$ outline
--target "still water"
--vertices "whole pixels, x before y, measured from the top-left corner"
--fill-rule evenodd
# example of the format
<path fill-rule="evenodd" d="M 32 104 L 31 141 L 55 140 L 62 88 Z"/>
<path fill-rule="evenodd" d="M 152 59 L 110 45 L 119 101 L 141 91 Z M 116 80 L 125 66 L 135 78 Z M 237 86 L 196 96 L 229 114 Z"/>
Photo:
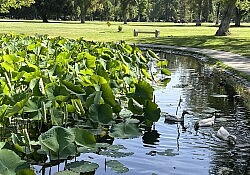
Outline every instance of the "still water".
<path fill-rule="evenodd" d="M 167 59 L 169 63 L 168 68 L 172 73 L 170 82 L 165 86 L 156 87 L 154 94 L 157 103 L 163 112 L 181 116 L 183 110 L 188 110 L 191 114 L 185 116 L 185 125 L 189 126 L 185 131 L 180 124 L 170 124 L 165 122 L 163 117 L 156 123 L 152 131 L 144 132 L 143 137 L 132 139 L 118 139 L 114 140 L 113 144 L 124 145 L 126 148 L 125 152 L 131 152 L 135 153 L 131 156 L 116 159 L 126 166 L 130 170 L 123 175 L 224 175 L 228 174 L 233 175 L 242 175 L 249 174 L 250 160 L 250 111 L 245 109 L 241 99 L 235 93 L 232 88 L 207 66 L 203 65 L 193 58 L 173 55 L 172 56 L 163 54 L 162 57 Z M 111 160 L 111 158 L 93 154 L 84 154 L 76 159 L 83 160 L 99 163 L 99 167 L 95 173 L 97 175 L 111 175 L 116 173 L 109 168 L 105 168 L 105 160 Z M 227 142 L 218 139 L 215 135 L 217 131 L 223 125 L 229 132 L 237 137 L 237 144 L 233 146 L 228 145 Z M 194 130 L 194 123 L 199 119 L 210 117 L 214 111 L 217 111 L 214 127 L 201 128 L 197 131 Z M 63 171 L 63 165 L 59 167 Z"/>

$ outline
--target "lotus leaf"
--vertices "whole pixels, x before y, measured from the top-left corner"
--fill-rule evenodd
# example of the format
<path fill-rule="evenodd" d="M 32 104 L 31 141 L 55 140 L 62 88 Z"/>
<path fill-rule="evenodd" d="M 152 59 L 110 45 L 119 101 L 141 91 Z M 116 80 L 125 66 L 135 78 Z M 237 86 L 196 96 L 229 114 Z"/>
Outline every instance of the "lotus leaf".
<path fill-rule="evenodd" d="M 161 68 L 161 73 L 168 76 L 171 76 L 171 72 L 168 70 L 164 68 L 162 70 Z"/>
<path fill-rule="evenodd" d="M 73 128 L 70 130 L 74 133 L 75 137 L 75 141 L 77 145 L 91 147 L 95 146 L 96 142 L 94 135 L 85 129 L 77 128 Z"/>
<path fill-rule="evenodd" d="M 106 103 L 113 107 L 115 106 L 115 97 L 112 90 L 108 84 L 106 83 L 107 84 L 103 84 L 101 85 L 102 97 Z"/>
<path fill-rule="evenodd" d="M 108 160 L 106 163 L 107 166 L 111 168 L 111 170 L 115 171 L 117 173 L 125 173 L 129 171 L 129 169 L 123 165 L 123 164 L 116 160 Z"/>
<path fill-rule="evenodd" d="M 139 81 L 141 82 L 137 82 L 139 83 L 135 85 L 136 87 L 136 88 L 133 98 L 142 105 L 144 105 L 147 100 L 148 100 L 152 101 L 153 99 L 153 89 L 150 85 L 150 84 L 145 81 Z"/>
<path fill-rule="evenodd" d="M 74 142 L 75 138 L 74 134 L 68 129 L 58 126 L 55 126 L 53 127 L 44 133 L 41 134 L 38 139 L 41 145 L 43 150 L 47 152 L 52 151 L 60 156 L 66 147 L 67 147 L 72 143 Z"/>
<path fill-rule="evenodd" d="M 90 106 L 89 113 L 90 111 L 89 117 L 92 121 L 105 124 L 108 124 L 113 118 L 111 106 L 107 104 L 93 104 Z"/>
<path fill-rule="evenodd" d="M 85 92 L 83 88 L 84 87 L 79 86 L 81 85 L 76 85 L 68 81 L 64 80 L 62 82 L 66 87 L 68 89 L 73 93 L 78 94 L 84 94 Z"/>
<path fill-rule="evenodd" d="M 146 105 L 144 109 L 144 114 L 145 118 L 151 121 L 155 122 L 159 120 L 160 116 L 160 111 L 161 113 L 160 109 L 157 104 L 151 101 L 147 101 Z"/>
<path fill-rule="evenodd" d="M 138 114 L 139 115 L 143 114 L 143 106 L 141 105 L 137 102 L 131 98 L 130 97 L 128 104 L 128 109 L 134 114 Z"/>
<path fill-rule="evenodd" d="M 141 136 L 142 134 L 139 130 L 138 126 L 136 124 L 128 122 L 126 122 L 122 123 L 114 124 L 111 128 L 110 134 L 108 134 L 112 137 L 117 138 L 133 138 Z"/>
<path fill-rule="evenodd" d="M 72 171 L 66 170 L 64 171 L 57 172 L 53 175 L 78 175 L 80 174 Z"/>
<path fill-rule="evenodd" d="M 94 172 L 99 166 L 98 164 L 89 162 L 87 161 L 77 161 L 72 163 L 66 164 L 66 169 L 68 169 L 69 170 L 80 174 L 81 173 Z"/>
<path fill-rule="evenodd" d="M 9 175 L 15 175 L 17 167 L 25 163 L 25 161 L 21 160 L 21 158 L 13 151 L 5 149 L 1 149 L 0 152 L 0 174 Z"/>
<path fill-rule="evenodd" d="M 0 142 L 0 150 L 4 147 L 6 142 Z"/>

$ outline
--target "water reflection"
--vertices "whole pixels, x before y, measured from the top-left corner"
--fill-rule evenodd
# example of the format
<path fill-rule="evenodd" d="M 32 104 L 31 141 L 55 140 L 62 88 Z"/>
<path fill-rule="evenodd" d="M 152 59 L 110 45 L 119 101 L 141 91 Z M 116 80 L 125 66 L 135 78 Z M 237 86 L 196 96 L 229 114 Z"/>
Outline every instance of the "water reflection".
<path fill-rule="evenodd" d="M 130 169 L 125 175 L 150 175 L 154 174 L 161 175 L 221 175 L 227 174 L 234 175 L 245 175 L 250 174 L 250 112 L 244 106 L 241 99 L 234 91 L 224 80 L 220 78 L 220 72 L 215 71 L 192 58 L 180 56 L 169 55 L 162 53 L 160 58 L 166 58 L 169 63 L 168 67 L 172 73 L 170 82 L 165 86 L 157 87 L 154 93 L 156 101 L 162 111 L 174 115 L 181 116 L 184 109 L 193 113 L 185 116 L 183 123 L 166 123 L 163 116 L 155 124 L 153 129 L 145 130 L 142 137 L 133 139 L 108 139 L 114 145 L 124 145 L 127 152 L 134 152 L 131 156 L 119 158 L 118 160 Z M 95 173 L 97 175 L 116 175 L 116 173 L 105 167 L 105 161 L 111 158 L 94 154 L 84 154 L 76 159 L 96 162 L 100 166 Z M 216 133 L 221 126 L 224 126 L 229 132 L 237 137 L 237 142 L 235 146 L 228 145 L 226 141 L 221 140 L 216 137 Z M 214 127 L 199 128 L 196 132 L 193 126 L 197 120 L 210 117 L 217 110 Z"/>
<path fill-rule="evenodd" d="M 214 127 L 202 128 L 195 132 L 193 127 L 187 129 L 188 133 L 177 136 L 177 140 L 180 136 L 180 143 L 177 143 L 177 148 L 185 147 L 190 149 L 189 155 L 195 159 L 193 166 L 201 170 L 200 174 L 246 174 L 247 161 L 249 161 L 249 146 L 250 142 L 249 133 L 249 113 L 243 106 L 241 99 L 236 94 L 232 87 L 225 83 L 225 81 L 220 78 L 219 72 L 214 72 L 211 69 L 191 58 L 176 56 L 169 57 L 165 55 L 162 55 L 169 60 L 169 68 L 172 72 L 172 80 L 166 87 L 159 89 L 155 92 L 157 101 L 163 111 L 170 113 L 174 113 L 177 106 L 179 105 L 177 97 L 181 96 L 183 98 L 183 102 L 180 106 L 180 112 L 187 109 L 193 112 L 194 116 L 188 116 L 185 120 L 191 127 L 199 119 L 207 118 L 209 116 L 215 111 L 219 111 L 216 117 Z M 225 142 L 217 138 L 215 134 L 220 127 L 223 126 L 233 134 L 237 136 L 237 143 L 235 147 L 232 147 Z M 200 166 L 196 165 L 197 160 L 206 160 L 210 162 L 206 165 Z M 187 159 L 184 158 L 181 160 L 183 165 L 186 165 Z M 203 172 L 201 171 L 202 167 L 206 167 Z M 183 172 L 178 172 L 181 174 L 186 174 Z"/>
<path fill-rule="evenodd" d="M 145 145 L 143 146 L 151 146 L 156 145 L 158 144 L 160 135 L 157 130 L 146 130 L 148 131 L 144 132 L 142 139 L 142 140 Z"/>

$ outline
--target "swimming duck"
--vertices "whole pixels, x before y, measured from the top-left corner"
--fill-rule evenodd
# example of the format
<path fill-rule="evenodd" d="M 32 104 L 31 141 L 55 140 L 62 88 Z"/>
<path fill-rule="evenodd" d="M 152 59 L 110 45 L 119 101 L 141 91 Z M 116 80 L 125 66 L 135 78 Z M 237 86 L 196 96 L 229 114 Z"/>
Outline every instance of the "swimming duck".
<path fill-rule="evenodd" d="M 231 135 L 222 125 L 219 130 L 218 129 L 216 136 L 217 134 L 217 137 L 228 142 L 229 144 L 234 145 L 236 144 L 236 137 L 235 135 Z"/>
<path fill-rule="evenodd" d="M 162 113 L 161 115 L 165 117 L 165 122 L 184 122 L 184 118 L 185 114 L 190 114 L 190 113 L 184 110 L 182 113 L 181 117 L 180 117 L 166 113 Z"/>
<path fill-rule="evenodd" d="M 196 122 L 194 126 L 195 130 L 198 130 L 199 127 L 209 127 L 214 125 L 215 115 L 215 113 L 212 117 L 204 119 L 197 121 Z"/>

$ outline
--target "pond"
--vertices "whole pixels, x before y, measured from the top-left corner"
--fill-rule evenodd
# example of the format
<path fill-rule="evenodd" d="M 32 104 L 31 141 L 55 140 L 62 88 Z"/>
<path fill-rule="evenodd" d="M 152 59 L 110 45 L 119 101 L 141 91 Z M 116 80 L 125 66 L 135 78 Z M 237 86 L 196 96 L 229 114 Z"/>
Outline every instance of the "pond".
<path fill-rule="evenodd" d="M 186 130 L 179 124 L 173 124 L 165 122 L 164 117 L 161 117 L 159 121 L 155 123 L 153 130 L 144 132 L 142 137 L 131 139 L 115 139 L 112 145 L 122 145 L 126 148 L 124 152 L 133 152 L 133 155 L 116 159 L 126 166 L 130 170 L 123 175 L 164 175 L 168 174 L 189 175 L 200 174 L 198 175 L 215 174 L 232 174 L 243 175 L 249 173 L 250 161 L 250 113 L 245 107 L 240 97 L 234 92 L 233 88 L 228 85 L 208 67 L 193 58 L 185 56 L 171 55 L 162 53 L 160 57 L 168 59 L 168 68 L 172 73 L 170 82 L 165 86 L 156 87 L 155 93 L 155 99 L 162 112 L 166 112 L 175 115 L 176 113 L 180 116 L 183 110 L 187 110 L 191 113 L 185 116 L 185 126 L 189 126 Z M 107 174 L 107 175 L 118 174 L 108 168 L 105 167 L 105 160 L 111 160 L 112 158 L 89 153 L 85 153 L 75 159 L 78 160 L 84 160 L 98 163 L 99 167 L 94 174 L 100 175 Z M 231 146 L 226 142 L 221 140 L 216 137 L 216 133 L 221 126 L 224 126 L 229 132 L 237 137 L 237 142 L 235 146 Z M 214 127 L 200 128 L 196 131 L 193 124 L 199 119 L 210 117 L 216 111 L 216 117 Z M 36 166 L 37 174 L 52 174 L 58 171 L 58 166 L 47 168 L 42 172 L 40 171 L 41 167 Z M 64 169 L 63 162 L 59 167 L 60 171 Z"/>

